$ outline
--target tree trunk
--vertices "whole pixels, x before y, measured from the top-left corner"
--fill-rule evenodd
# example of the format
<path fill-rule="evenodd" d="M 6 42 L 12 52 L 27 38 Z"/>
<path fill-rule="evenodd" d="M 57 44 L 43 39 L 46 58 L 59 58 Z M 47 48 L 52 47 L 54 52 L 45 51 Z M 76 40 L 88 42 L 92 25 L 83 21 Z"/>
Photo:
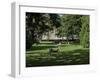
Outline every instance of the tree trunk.
<path fill-rule="evenodd" d="M 68 37 L 66 35 L 66 39 L 68 45 L 69 44 Z"/>

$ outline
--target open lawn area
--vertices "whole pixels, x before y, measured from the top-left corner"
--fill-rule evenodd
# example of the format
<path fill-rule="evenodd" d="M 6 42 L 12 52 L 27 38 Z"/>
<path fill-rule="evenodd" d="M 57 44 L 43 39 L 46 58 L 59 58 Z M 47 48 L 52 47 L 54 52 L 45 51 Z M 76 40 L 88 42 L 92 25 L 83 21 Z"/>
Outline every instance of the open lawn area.
<path fill-rule="evenodd" d="M 42 44 L 37 44 L 32 46 L 31 49 L 26 51 L 26 67 L 30 67 L 41 66 L 49 66 L 64 65 L 72 65 L 85 64 L 89 64 L 89 48 L 84 48 L 81 46 L 77 44 L 61 44 L 57 46 L 56 44 L 50 43 L 40 43 Z M 56 52 L 50 52 L 51 47 L 52 48 L 58 48 L 58 51 Z"/>

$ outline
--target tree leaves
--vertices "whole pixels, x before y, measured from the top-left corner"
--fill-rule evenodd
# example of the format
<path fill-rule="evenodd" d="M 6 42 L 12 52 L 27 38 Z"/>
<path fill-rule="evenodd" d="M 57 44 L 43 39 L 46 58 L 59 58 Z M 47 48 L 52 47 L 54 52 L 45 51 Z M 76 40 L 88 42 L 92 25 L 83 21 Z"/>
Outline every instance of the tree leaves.
<path fill-rule="evenodd" d="M 82 24 L 82 26 L 80 34 L 80 44 L 84 47 L 89 47 L 89 16 L 87 15 L 88 16 L 84 16 L 81 18 Z"/>
<path fill-rule="evenodd" d="M 41 39 L 43 34 L 46 34 L 44 33 L 51 31 L 49 30 L 53 30 L 54 27 L 59 27 L 60 25 L 60 18 L 58 14 L 54 14 L 42 13 L 33 13 L 27 12 L 26 15 L 26 31 L 27 33 L 31 32 L 31 36 L 30 34 L 31 40 L 30 38 L 26 37 L 27 39 L 26 46 L 27 46 L 29 42 L 29 45 L 31 41 L 32 42 L 31 46 L 33 43 L 38 43 Z M 26 36 L 30 35 L 28 34 L 26 34 Z"/>

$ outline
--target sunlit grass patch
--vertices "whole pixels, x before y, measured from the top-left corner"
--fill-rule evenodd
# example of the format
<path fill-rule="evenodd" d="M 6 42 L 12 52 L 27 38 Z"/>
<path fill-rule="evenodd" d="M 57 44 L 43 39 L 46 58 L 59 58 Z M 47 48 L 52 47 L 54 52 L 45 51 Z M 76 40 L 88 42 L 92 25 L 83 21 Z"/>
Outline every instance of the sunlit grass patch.
<path fill-rule="evenodd" d="M 57 47 L 61 50 L 58 52 L 53 52 L 49 53 L 49 49 L 52 48 L 56 47 L 55 46 L 55 44 L 52 44 L 52 47 L 51 44 L 46 46 L 44 43 L 45 47 L 44 45 L 44 48 L 42 43 L 42 48 L 40 44 L 38 46 L 33 45 L 31 50 L 26 52 L 26 67 L 42 66 L 59 65 L 70 65 L 85 64 L 89 64 L 89 49 L 87 48 L 83 48 L 82 46 L 78 45 L 74 44 L 76 45 L 72 44 L 68 45 L 69 44 L 62 44 Z"/>

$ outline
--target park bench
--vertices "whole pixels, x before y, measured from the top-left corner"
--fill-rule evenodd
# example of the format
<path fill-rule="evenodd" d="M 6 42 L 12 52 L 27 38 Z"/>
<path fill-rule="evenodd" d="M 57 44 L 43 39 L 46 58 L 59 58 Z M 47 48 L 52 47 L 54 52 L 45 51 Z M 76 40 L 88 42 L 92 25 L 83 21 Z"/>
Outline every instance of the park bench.
<path fill-rule="evenodd" d="M 50 47 L 49 52 L 58 52 L 60 50 L 57 48 L 51 48 Z"/>
<path fill-rule="evenodd" d="M 60 51 L 59 47 L 59 43 L 58 45 L 53 46 L 55 47 L 49 48 L 49 52 L 51 55 L 52 51 L 54 53 L 55 52 L 59 52 Z"/>

